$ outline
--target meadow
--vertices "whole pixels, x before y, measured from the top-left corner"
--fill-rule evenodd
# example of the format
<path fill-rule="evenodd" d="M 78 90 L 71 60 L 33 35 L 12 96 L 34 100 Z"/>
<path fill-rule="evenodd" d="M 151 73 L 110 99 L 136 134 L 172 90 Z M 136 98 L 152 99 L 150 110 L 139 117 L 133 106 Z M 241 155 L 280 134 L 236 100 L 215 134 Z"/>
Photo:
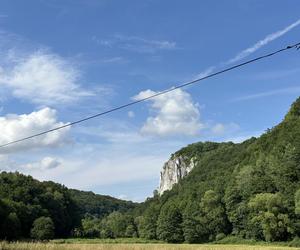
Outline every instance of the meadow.
<path fill-rule="evenodd" d="M 94 242 L 84 243 L 76 242 L 78 243 L 60 243 L 56 242 L 44 243 L 20 242 L 9 243 L 5 242 L 0 242 L 0 250 L 282 250 L 295 250 L 300 248 L 298 248 L 276 245 L 235 245 L 205 244 L 174 244 L 152 243 L 98 243 Z"/>

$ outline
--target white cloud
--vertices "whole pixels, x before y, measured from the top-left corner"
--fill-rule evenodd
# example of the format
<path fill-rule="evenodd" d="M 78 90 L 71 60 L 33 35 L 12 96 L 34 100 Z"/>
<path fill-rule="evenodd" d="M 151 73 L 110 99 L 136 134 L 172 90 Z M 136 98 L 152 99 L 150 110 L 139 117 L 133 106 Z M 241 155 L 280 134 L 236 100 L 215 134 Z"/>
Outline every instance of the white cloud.
<path fill-rule="evenodd" d="M 19 55 L 18 53 L 10 53 L 7 58 L 7 62 L 2 62 L 2 67 L 0 71 L 0 86 L 7 88 L 14 97 L 23 99 L 36 104 L 45 105 L 52 105 L 64 103 L 71 103 L 82 97 L 94 95 L 91 92 L 83 90 L 78 83 L 80 76 L 79 71 L 68 61 L 54 54 L 46 53 L 39 51 L 26 56 Z"/>
<path fill-rule="evenodd" d="M 214 66 L 212 66 L 208 68 L 200 73 L 195 76 L 197 77 L 194 77 L 194 79 L 198 79 L 203 78 L 209 75 L 213 72 L 216 67 Z"/>
<path fill-rule="evenodd" d="M 21 169 L 32 170 L 44 170 L 53 169 L 58 167 L 62 164 L 61 163 L 58 159 L 51 157 L 45 157 L 40 161 L 38 162 L 30 163 L 23 165 L 20 166 Z"/>
<path fill-rule="evenodd" d="M 11 159 L 10 158 L 8 155 L 1 155 L 0 153 L 0 171 L 13 171 L 17 169 L 17 165 L 16 162 Z"/>
<path fill-rule="evenodd" d="M 125 200 L 130 200 L 127 195 L 124 194 L 120 194 L 118 197 L 118 199 Z"/>
<path fill-rule="evenodd" d="M 257 137 L 256 138 L 262 135 L 264 131 L 251 131 L 253 132 L 248 133 L 250 132 L 245 133 L 241 133 L 238 135 L 234 135 L 236 136 L 229 137 L 223 140 L 224 141 L 231 141 L 235 143 L 240 143 L 244 141 L 253 137 Z"/>
<path fill-rule="evenodd" d="M 41 110 L 27 114 L 18 115 L 14 114 L 10 114 L 5 116 L 0 117 L 0 145 L 4 144 L 38 133 L 60 126 L 65 125 L 65 123 L 57 121 L 56 115 L 56 111 L 54 109 L 46 108 L 41 109 Z M 4 147 L 0 149 L 0 153 L 4 153 L 13 152 L 21 150 L 27 150 L 33 148 L 49 147 L 53 147 L 58 146 L 68 141 L 67 134 L 69 127 L 60 130 L 54 131 L 50 133 L 25 141 Z"/>
<path fill-rule="evenodd" d="M 61 165 L 60 161 L 58 161 L 58 159 L 50 157 L 46 157 L 41 160 L 40 165 L 42 169 L 52 169 L 57 167 Z"/>
<path fill-rule="evenodd" d="M 196 79 L 204 77 L 212 73 L 214 69 L 218 67 L 233 63 L 235 63 L 239 61 L 253 53 L 262 47 L 266 45 L 276 39 L 282 36 L 291 30 L 299 25 L 300 25 L 300 19 L 295 22 L 291 24 L 283 29 L 268 35 L 263 39 L 262 39 L 257 42 L 252 46 L 240 52 L 234 57 L 228 60 L 224 63 L 219 63 L 219 65 L 212 66 L 208 68 L 194 77 L 194 79 Z"/>
<path fill-rule="evenodd" d="M 173 50 L 177 48 L 175 42 L 166 40 L 153 40 L 142 38 L 143 37 L 133 36 L 116 35 L 112 38 L 107 40 L 100 40 L 95 37 L 92 38 L 92 40 L 99 44 L 110 48 L 117 47 L 117 48 L 129 50 L 141 53 L 153 53 L 159 50 Z"/>
<path fill-rule="evenodd" d="M 225 128 L 224 124 L 219 123 L 217 124 L 216 125 L 212 127 L 212 132 L 215 134 L 223 134 L 225 132 Z"/>
<path fill-rule="evenodd" d="M 93 161 L 76 159 L 80 170 L 74 171 L 73 165 L 74 163 L 74 159 L 72 159 L 65 161 L 66 167 L 73 168 L 73 171 L 68 173 L 69 178 L 64 179 L 64 183 L 69 186 L 84 189 L 89 189 L 96 186 L 100 186 L 118 184 L 135 181 L 145 180 L 157 177 L 158 179 L 159 171 L 163 163 L 166 159 L 157 154 L 155 155 L 150 154 L 144 155 L 137 153 L 130 154 L 128 149 L 126 153 L 115 150 L 115 153 L 109 153 L 110 157 L 93 157 Z M 118 151 L 118 157 L 114 157 Z M 61 178 L 58 175 L 57 178 Z"/>
<path fill-rule="evenodd" d="M 226 136 L 233 134 L 235 134 L 240 130 L 240 126 L 238 124 L 231 122 L 232 123 L 225 124 L 221 123 L 217 123 L 211 127 L 211 136 L 215 137 L 215 136 L 219 137 Z"/>
<path fill-rule="evenodd" d="M 127 62 L 127 60 L 122 57 L 113 57 L 111 58 L 103 59 L 98 62 L 106 64 L 109 63 L 118 63 Z"/>
<path fill-rule="evenodd" d="M 131 118 L 135 117 L 135 113 L 133 111 L 129 111 L 128 113 L 128 117 Z"/>
<path fill-rule="evenodd" d="M 58 167 L 45 170 L 41 169 L 40 164 L 41 160 L 32 159 L 33 154 L 28 155 L 29 159 L 23 156 L 16 159 L 19 163 L 9 170 L 17 170 L 30 175 L 40 180 L 51 180 L 65 185 L 71 188 L 75 188 L 83 190 L 92 190 L 104 194 L 109 194 L 117 197 L 122 194 L 127 194 L 128 198 L 132 199 L 141 193 L 140 201 L 147 195 L 151 195 L 159 180 L 159 172 L 164 162 L 168 159 L 170 154 L 185 144 L 184 142 L 179 143 L 175 141 L 159 141 L 154 138 L 147 137 L 147 140 L 134 140 L 129 136 L 121 137 L 117 140 L 112 139 L 109 143 L 101 143 L 104 141 L 98 139 L 90 143 L 79 143 L 73 144 L 71 148 L 65 147 L 63 152 L 58 155 L 55 154 L 56 160 L 61 163 Z M 123 187 L 133 186 L 131 185 L 138 185 L 136 190 L 132 189 L 130 192 L 123 189 Z M 99 135 L 96 129 L 94 137 Z M 145 183 L 156 183 L 152 185 L 145 185 Z M 114 191 L 109 189 L 109 186 L 114 187 Z M 136 132 L 137 136 L 143 137 Z M 0 168 L 4 165 L 0 163 Z M 114 127 L 108 130 L 115 129 Z M 54 155 L 52 151 L 51 155 Z"/>
<path fill-rule="evenodd" d="M 234 102 L 245 101 L 250 100 L 262 98 L 276 95 L 289 94 L 295 94 L 300 93 L 300 87 L 290 87 L 286 88 L 279 89 L 263 92 L 243 96 L 233 99 L 232 102 Z"/>
<path fill-rule="evenodd" d="M 268 35 L 263 39 L 257 42 L 252 46 L 244 50 L 237 54 L 234 58 L 230 59 L 227 63 L 233 63 L 238 61 L 244 58 L 253 53 L 257 50 L 271 42 L 276 39 L 282 36 L 294 28 L 300 25 L 300 19 L 295 22 L 291 24 L 283 29 Z"/>
<path fill-rule="evenodd" d="M 95 126 L 81 127 L 76 127 L 76 132 L 80 134 L 80 136 L 87 136 L 93 138 L 98 138 L 99 144 L 105 143 L 109 143 L 117 145 L 130 144 L 134 144 L 147 142 L 148 138 L 141 135 L 138 131 L 138 127 L 134 126 L 132 123 L 128 123 L 124 121 L 120 120 L 109 119 L 107 120 L 102 120 L 101 124 Z"/>
<path fill-rule="evenodd" d="M 152 101 L 151 107 L 155 114 L 156 115 L 148 117 L 146 122 L 141 129 L 142 133 L 153 135 L 163 136 L 176 135 L 196 135 L 203 126 L 203 125 L 200 121 L 200 113 L 198 108 L 198 104 L 193 103 L 191 96 L 186 92 L 180 89 L 178 89 L 163 95 L 158 96 L 148 101 Z M 151 90 L 147 90 L 141 92 L 132 99 L 139 100 L 148 97 L 157 93 Z"/>

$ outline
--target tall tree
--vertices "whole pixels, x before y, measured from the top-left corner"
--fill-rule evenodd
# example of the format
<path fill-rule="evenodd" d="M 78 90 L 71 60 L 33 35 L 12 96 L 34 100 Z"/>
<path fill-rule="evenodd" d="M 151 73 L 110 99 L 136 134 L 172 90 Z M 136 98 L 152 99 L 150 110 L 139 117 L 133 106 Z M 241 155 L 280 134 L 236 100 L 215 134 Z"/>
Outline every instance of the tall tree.
<path fill-rule="evenodd" d="M 158 238 L 156 233 L 157 229 L 157 222 L 160 210 L 159 207 L 159 205 L 153 204 L 151 204 L 146 210 L 142 218 L 141 219 L 139 229 L 140 227 L 140 235 L 142 238 L 151 239 L 156 239 Z"/>
<path fill-rule="evenodd" d="M 175 202 L 171 201 L 169 201 L 163 205 L 160 212 L 158 219 L 157 234 L 159 239 L 163 240 L 170 243 L 179 243 L 184 241 L 183 233 L 182 228 L 182 215 L 180 211 Z"/>
<path fill-rule="evenodd" d="M 200 203 L 200 207 L 202 218 L 202 222 L 205 226 L 205 227 L 209 234 L 209 239 L 214 240 L 217 234 L 222 233 L 228 233 L 230 230 L 230 226 L 225 212 L 225 208 L 222 202 L 220 197 L 216 192 L 212 190 L 207 190 L 209 191 L 206 191 Z"/>
<path fill-rule="evenodd" d="M 21 234 L 21 224 L 19 219 L 16 213 L 14 212 L 10 212 L 3 222 L 1 230 L 3 230 L 5 233 L 6 231 L 5 235 L 6 239 L 11 240 L 15 240 L 19 238 Z"/>
<path fill-rule="evenodd" d="M 185 241 L 189 243 L 199 243 L 204 242 L 208 240 L 208 230 L 206 230 L 205 226 L 202 222 L 202 220 L 200 212 L 200 207 L 198 203 L 197 202 L 189 201 L 186 206 L 184 210 L 183 217 L 183 233 Z"/>

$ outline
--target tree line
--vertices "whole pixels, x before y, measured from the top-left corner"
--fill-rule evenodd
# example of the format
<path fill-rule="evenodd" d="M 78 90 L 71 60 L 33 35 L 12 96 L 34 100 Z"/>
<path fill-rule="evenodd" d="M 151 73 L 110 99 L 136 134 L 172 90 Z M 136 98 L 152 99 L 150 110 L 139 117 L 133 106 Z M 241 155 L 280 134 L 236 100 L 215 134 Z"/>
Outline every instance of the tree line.
<path fill-rule="evenodd" d="M 196 165 L 189 175 L 173 186 L 172 190 L 164 192 L 162 196 L 156 194 L 132 210 L 126 213 L 115 212 L 100 220 L 92 218 L 84 218 L 82 225 L 81 237 L 140 237 L 148 239 L 156 239 L 176 243 L 184 242 L 193 243 L 199 243 L 220 240 L 228 236 L 265 241 L 288 241 L 300 236 L 300 98 L 298 98 L 282 122 L 274 128 L 267 130 L 260 138 L 252 138 L 242 143 L 215 143 L 209 142 L 192 144 L 180 150 L 170 157 L 182 157 L 188 163 L 192 158 Z"/>
<path fill-rule="evenodd" d="M 0 175 L 0 239 L 14 240 L 24 238 L 45 239 L 70 237 L 74 229 L 80 227 L 82 219 L 88 214 L 101 218 L 109 214 L 113 211 L 118 210 L 123 212 L 136 206 L 134 203 L 120 200 L 107 196 L 96 195 L 91 192 L 86 192 L 75 190 L 71 190 L 62 185 L 52 182 L 40 182 L 34 179 L 30 176 L 26 176 L 17 172 L 13 173 L 2 172 Z"/>
<path fill-rule="evenodd" d="M 96 195 L 91 192 L 84 192 L 68 189 L 61 185 L 50 182 L 39 182 L 31 177 L 16 173 L 1 172 L 0 177 L 0 235 L 2 239 L 34 238 L 39 239 L 57 237 L 96 237 L 105 238 L 138 237 L 149 239 L 158 239 L 166 242 L 179 243 L 183 242 L 198 243 L 221 240 L 229 236 L 266 241 L 288 241 L 300 236 L 300 97 L 292 106 L 282 122 L 274 128 L 267 130 L 260 138 L 252 138 L 241 143 L 235 144 L 231 142 L 225 143 L 200 142 L 189 145 L 173 154 L 171 158 L 182 157 L 188 165 L 192 158 L 196 167 L 183 179 L 170 190 L 159 196 L 156 191 L 153 197 L 140 204 L 122 201 L 109 197 Z"/>

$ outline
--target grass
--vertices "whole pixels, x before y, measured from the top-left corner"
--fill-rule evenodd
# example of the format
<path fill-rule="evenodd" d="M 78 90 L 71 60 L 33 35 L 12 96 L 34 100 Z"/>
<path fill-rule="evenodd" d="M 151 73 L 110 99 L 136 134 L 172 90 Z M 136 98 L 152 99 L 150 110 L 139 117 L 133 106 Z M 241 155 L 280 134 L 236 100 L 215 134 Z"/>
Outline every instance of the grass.
<path fill-rule="evenodd" d="M 156 240 L 150 240 L 139 238 L 124 238 L 108 239 L 104 239 L 96 238 L 92 239 L 80 238 L 71 238 L 67 239 L 62 239 L 52 240 L 51 243 L 60 244 L 115 244 L 119 243 L 128 244 L 148 244 L 153 243 L 151 244 L 162 243 L 162 244 L 165 242 Z"/>
<path fill-rule="evenodd" d="M 88 241 L 84 240 L 78 241 L 68 242 L 60 242 L 56 240 L 49 243 L 41 243 L 19 242 L 15 242 L 11 243 L 3 242 L 0 243 L 0 250 L 282 250 L 295 250 L 300 248 L 295 248 L 283 246 L 267 245 L 243 245 L 201 244 L 190 245 L 188 244 L 173 244 L 151 243 L 117 243 L 109 242 L 105 243 L 99 239 L 98 243 L 96 240 Z"/>

